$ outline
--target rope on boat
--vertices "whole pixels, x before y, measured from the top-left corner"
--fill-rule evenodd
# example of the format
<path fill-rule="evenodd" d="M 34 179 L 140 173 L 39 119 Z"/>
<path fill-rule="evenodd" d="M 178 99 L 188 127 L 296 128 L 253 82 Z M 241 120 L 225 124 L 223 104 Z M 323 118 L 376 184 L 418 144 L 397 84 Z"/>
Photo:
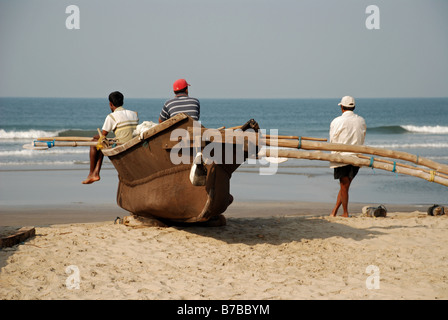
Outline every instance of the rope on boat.
<path fill-rule="evenodd" d="M 126 185 L 126 186 L 133 187 L 147 183 L 150 181 L 167 176 L 172 175 L 173 173 L 190 170 L 191 166 L 191 165 L 187 164 L 183 164 L 183 165 L 174 166 L 174 167 L 156 172 L 156 173 L 141 179 L 134 180 L 130 180 L 123 177 L 123 176 L 119 175 L 119 179 L 122 183 Z"/>

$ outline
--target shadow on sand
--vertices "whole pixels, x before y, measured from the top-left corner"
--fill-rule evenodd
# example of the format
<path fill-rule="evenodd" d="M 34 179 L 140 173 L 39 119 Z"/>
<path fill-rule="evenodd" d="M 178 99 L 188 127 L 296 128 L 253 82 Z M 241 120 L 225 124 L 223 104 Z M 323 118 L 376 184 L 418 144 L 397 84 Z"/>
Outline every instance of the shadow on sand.
<path fill-rule="evenodd" d="M 319 239 L 324 239 L 334 237 L 339 237 L 351 239 L 357 241 L 374 238 L 384 233 L 370 229 L 360 229 L 332 221 L 326 217 L 306 216 L 289 216 L 290 217 L 248 218 L 227 218 L 227 224 L 221 227 L 175 226 L 179 229 L 202 236 L 216 239 L 230 244 L 237 243 L 243 243 L 248 245 L 252 245 L 265 243 L 276 245 L 297 241 Z"/>

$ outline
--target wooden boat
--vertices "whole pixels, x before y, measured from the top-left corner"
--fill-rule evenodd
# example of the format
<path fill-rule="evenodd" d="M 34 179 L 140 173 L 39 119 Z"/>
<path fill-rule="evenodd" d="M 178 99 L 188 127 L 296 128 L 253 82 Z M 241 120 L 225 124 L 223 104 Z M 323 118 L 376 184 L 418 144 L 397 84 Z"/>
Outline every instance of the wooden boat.
<path fill-rule="evenodd" d="M 217 163 L 205 164 L 206 172 L 205 185 L 199 186 L 193 185 L 190 179 L 190 172 L 196 151 L 192 143 L 179 151 L 183 154 L 184 163 L 173 164 L 170 155 L 173 148 L 179 141 L 172 141 L 172 134 L 178 129 L 182 129 L 186 132 L 193 127 L 193 120 L 185 114 L 180 114 L 146 131 L 124 144 L 111 148 L 102 149 L 103 154 L 108 157 L 118 172 L 119 182 L 117 194 L 117 205 L 137 216 L 183 222 L 202 222 L 215 219 L 225 211 L 234 199 L 230 193 L 230 181 L 232 174 L 248 157 L 247 145 L 234 143 L 233 148 L 245 148 L 243 161 L 228 163 Z M 241 127 L 243 131 L 250 128 L 258 131 L 258 125 L 253 119 Z M 201 141 L 200 147 L 204 148 L 205 142 Z"/>

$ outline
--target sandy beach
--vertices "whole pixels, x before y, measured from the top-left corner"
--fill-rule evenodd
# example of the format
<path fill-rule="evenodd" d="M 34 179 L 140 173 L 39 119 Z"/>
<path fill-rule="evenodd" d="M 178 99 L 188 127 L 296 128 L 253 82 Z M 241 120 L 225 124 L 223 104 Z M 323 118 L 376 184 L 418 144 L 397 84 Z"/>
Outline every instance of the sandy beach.
<path fill-rule="evenodd" d="M 36 226 L 36 236 L 18 245 L 0 250 L 0 299 L 184 299 L 217 300 L 264 299 L 271 300 L 312 299 L 448 299 L 448 248 L 445 241 L 448 224 L 448 216 L 428 217 L 425 209 L 412 211 L 412 207 L 390 206 L 387 218 L 361 217 L 361 204 L 352 206 L 353 217 L 347 218 L 326 216 L 331 204 L 295 202 L 237 202 L 226 212 L 227 226 L 208 228 L 201 227 L 133 228 L 114 223 L 113 218 L 95 222 L 52 224 Z"/>
<path fill-rule="evenodd" d="M 133 228 L 114 223 L 115 219 L 130 214 L 117 206 L 115 199 L 117 180 L 115 170 L 104 170 L 101 182 L 86 187 L 80 183 L 86 173 L 82 170 L 56 171 L 34 171 L 0 172 L 0 233 L 11 228 L 35 226 L 35 236 L 17 245 L 0 250 L 0 299 L 10 300 L 39 299 L 86 299 L 217 300 L 368 299 L 448 299 L 448 248 L 446 241 L 448 216 L 431 217 L 426 215 L 429 203 L 385 204 L 389 215 L 385 218 L 361 217 L 363 205 L 380 205 L 382 193 L 362 186 L 367 179 L 358 179 L 349 208 L 352 218 L 329 217 L 338 188 L 337 184 L 325 184 L 325 177 L 311 179 L 304 175 L 278 175 L 267 177 L 242 172 L 233 176 L 231 188 L 236 200 L 225 213 L 227 226 L 208 228 L 201 227 Z M 362 191 L 366 198 L 375 202 L 363 202 Z"/>

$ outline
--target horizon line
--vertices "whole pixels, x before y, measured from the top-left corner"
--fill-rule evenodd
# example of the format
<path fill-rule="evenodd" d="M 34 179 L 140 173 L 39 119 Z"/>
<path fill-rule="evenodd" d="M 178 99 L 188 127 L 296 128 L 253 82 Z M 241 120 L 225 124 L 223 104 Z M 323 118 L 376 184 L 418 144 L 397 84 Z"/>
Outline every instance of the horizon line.
<path fill-rule="evenodd" d="M 280 97 L 282 98 L 276 97 L 202 97 L 201 99 L 233 100 L 289 100 L 312 99 L 341 99 L 341 97 Z M 107 99 L 107 97 L 85 97 L 77 96 L 79 97 L 61 96 L 0 96 L 0 98 L 18 98 L 41 99 Z M 438 98 L 444 99 L 448 98 L 448 96 L 395 96 L 373 97 L 354 97 L 357 99 L 425 99 L 425 98 L 429 99 Z M 171 97 L 133 97 L 125 96 L 125 99 L 152 99 L 159 100 L 168 99 Z"/>

